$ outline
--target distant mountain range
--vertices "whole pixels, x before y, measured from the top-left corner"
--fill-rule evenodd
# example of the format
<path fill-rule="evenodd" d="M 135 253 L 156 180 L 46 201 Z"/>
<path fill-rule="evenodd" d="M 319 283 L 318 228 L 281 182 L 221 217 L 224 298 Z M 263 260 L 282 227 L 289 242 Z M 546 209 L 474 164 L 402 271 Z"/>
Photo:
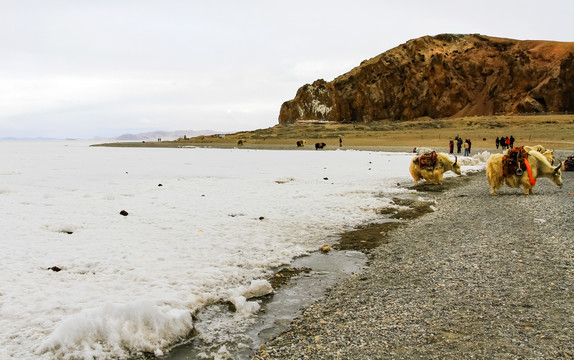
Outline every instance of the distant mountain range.
<path fill-rule="evenodd" d="M 200 130 L 196 131 L 192 130 L 178 130 L 176 131 L 156 131 L 133 134 L 129 133 L 115 137 L 110 138 L 106 138 L 98 137 L 93 140 L 119 141 L 156 141 L 160 139 L 164 141 L 176 140 L 185 136 L 189 138 L 191 137 L 204 136 L 208 136 L 218 134 L 225 134 L 225 132 L 222 132 L 210 130 Z"/>
<path fill-rule="evenodd" d="M 129 133 L 118 136 L 109 138 L 105 137 L 96 137 L 89 140 L 106 141 L 156 141 L 160 139 L 165 141 L 176 140 L 185 136 L 189 137 L 208 136 L 218 134 L 225 134 L 229 133 L 210 130 L 201 130 L 197 131 L 191 130 L 180 130 L 176 131 L 156 131 L 133 134 Z M 15 140 L 38 141 L 61 140 L 77 140 L 79 139 L 65 138 L 29 137 L 2 137 L 0 140 Z"/>

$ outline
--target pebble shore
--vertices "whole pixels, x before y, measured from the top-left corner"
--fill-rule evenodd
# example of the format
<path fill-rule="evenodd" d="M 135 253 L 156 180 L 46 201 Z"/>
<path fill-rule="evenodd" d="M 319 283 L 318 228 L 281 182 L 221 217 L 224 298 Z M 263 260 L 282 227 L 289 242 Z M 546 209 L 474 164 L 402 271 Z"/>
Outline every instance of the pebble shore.
<path fill-rule="evenodd" d="M 436 211 L 408 222 L 387 234 L 388 242 L 370 251 L 370 264 L 366 270 L 347 279 L 330 290 L 324 299 L 312 305 L 293 321 L 288 330 L 260 347 L 252 359 L 574 359 L 574 188 L 574 173 L 563 172 L 564 187 L 559 188 L 547 179 L 539 179 L 532 196 L 523 195 L 521 190 L 503 187 L 498 196 L 492 196 L 484 172 L 464 178 L 452 178 L 445 181 L 459 184 L 443 192 L 425 193 L 425 197 L 436 200 Z"/>

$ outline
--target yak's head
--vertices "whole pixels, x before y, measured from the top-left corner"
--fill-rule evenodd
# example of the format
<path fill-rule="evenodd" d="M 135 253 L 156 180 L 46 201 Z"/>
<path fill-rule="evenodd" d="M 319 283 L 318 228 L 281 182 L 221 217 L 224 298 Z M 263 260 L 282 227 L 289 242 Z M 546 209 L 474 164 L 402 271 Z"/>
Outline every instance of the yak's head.
<path fill-rule="evenodd" d="M 561 175 L 562 162 L 560 162 L 558 166 L 554 168 L 553 175 L 552 173 L 551 179 L 556 185 L 562 187 L 563 183 Z"/>
<path fill-rule="evenodd" d="M 458 160 L 456 156 L 455 155 L 455 160 L 453 164 L 452 165 L 453 170 L 452 171 L 458 175 L 461 175 L 461 167 L 459 162 L 458 164 Z"/>

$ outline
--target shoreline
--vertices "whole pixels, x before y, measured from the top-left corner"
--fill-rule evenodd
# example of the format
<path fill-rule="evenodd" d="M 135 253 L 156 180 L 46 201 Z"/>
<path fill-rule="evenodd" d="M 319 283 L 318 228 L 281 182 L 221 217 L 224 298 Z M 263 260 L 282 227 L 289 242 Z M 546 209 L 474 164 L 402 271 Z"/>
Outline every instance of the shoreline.
<path fill-rule="evenodd" d="M 418 147 L 399 145 L 347 145 L 340 147 L 328 146 L 323 149 L 317 150 L 312 146 L 298 147 L 288 144 L 246 144 L 239 146 L 232 143 L 192 143 L 184 145 L 173 142 L 166 146 L 167 142 L 157 143 L 141 143 L 136 142 L 132 143 L 113 143 L 93 144 L 92 147 L 114 147 L 137 148 L 156 148 L 171 149 L 175 148 L 184 149 L 202 148 L 209 149 L 223 149 L 246 150 L 277 150 L 300 151 L 362 151 L 385 152 L 402 152 L 411 153 Z M 473 145 L 472 149 L 471 156 L 483 151 L 496 152 L 504 151 L 493 146 L 485 146 L 481 144 L 483 146 Z M 448 153 L 449 151 L 448 146 L 435 146 L 431 148 L 437 151 Z M 574 149 L 564 149 L 555 149 L 555 151 L 568 152 L 573 152 Z M 457 154 L 455 149 L 454 155 L 462 156 L 463 152 Z M 421 148 L 430 148 L 425 146 L 418 146 Z"/>
<path fill-rule="evenodd" d="M 547 148 L 558 150 L 574 149 L 574 114 L 548 114 L 544 115 L 522 114 L 439 119 L 423 118 L 406 121 L 397 121 L 383 120 L 365 123 L 309 124 L 279 124 L 269 128 L 225 134 L 200 136 L 189 138 L 182 133 L 180 139 L 167 141 L 154 141 L 158 139 L 143 139 L 139 141 L 99 144 L 95 146 L 168 148 L 169 147 L 196 147 L 297 150 L 315 150 L 315 143 L 326 143 L 325 150 L 336 150 L 341 144 L 343 149 L 352 149 L 382 151 L 386 148 L 403 148 L 399 151 L 412 152 L 412 148 L 421 146 L 439 149 L 447 149 L 450 140 L 460 135 L 463 139 L 471 138 L 474 148 L 495 148 L 495 138 L 502 136 L 514 136 L 517 145 L 532 145 L 542 144 Z M 297 143 L 302 141 L 304 146 L 298 148 Z"/>
<path fill-rule="evenodd" d="M 444 183 L 438 186 L 423 182 L 417 186 L 404 184 L 407 188 L 417 190 L 421 198 L 419 202 L 407 201 L 399 205 L 409 206 L 410 210 L 405 213 L 397 214 L 383 214 L 390 215 L 387 220 L 402 219 L 398 221 L 386 221 L 382 223 L 375 223 L 363 224 L 352 230 L 339 234 L 339 241 L 331 244 L 336 253 L 341 254 L 346 251 L 358 251 L 367 256 L 368 262 L 362 270 L 355 273 L 348 273 L 331 285 L 320 284 L 311 296 L 307 292 L 310 285 L 323 281 L 320 277 L 330 272 L 327 267 L 320 270 L 323 274 L 318 276 L 307 273 L 312 267 L 312 260 L 322 256 L 319 251 L 297 259 L 292 263 L 276 269 L 279 274 L 282 270 L 292 271 L 295 277 L 285 283 L 286 292 L 304 297 L 307 302 L 310 297 L 314 300 L 310 303 L 301 302 L 298 308 L 291 308 L 291 317 L 285 310 L 280 303 L 287 301 L 284 292 L 276 293 L 277 301 L 268 298 L 262 301 L 262 314 L 258 315 L 257 324 L 265 326 L 258 328 L 254 326 L 249 328 L 246 334 L 251 334 L 255 344 L 261 344 L 259 350 L 254 349 L 250 352 L 241 352 L 235 355 L 242 359 L 276 359 L 293 358 L 290 354 L 270 355 L 269 346 L 292 330 L 287 322 L 295 323 L 301 316 L 306 317 L 305 312 L 324 302 L 334 288 L 339 288 L 348 281 L 362 281 L 362 272 L 369 272 L 379 247 L 383 247 L 393 239 L 393 233 L 400 232 L 411 223 L 429 212 L 430 204 L 457 189 L 466 187 L 477 180 L 483 179 L 486 172 L 482 171 L 461 177 L 451 177 L 446 179 Z M 175 346 L 165 358 L 177 360 L 187 358 L 190 353 L 197 355 L 193 341 L 187 345 Z M 302 258 L 309 268 L 299 269 L 295 264 L 299 263 Z M 518 196 L 522 193 L 516 189 L 505 188 L 507 192 L 513 192 Z M 484 178 L 484 190 L 490 196 L 488 187 Z M 557 151 L 559 157 L 568 151 Z M 480 149 L 476 151 L 489 151 L 494 149 Z M 298 269 L 305 274 L 297 276 Z M 298 285 L 299 281 L 303 281 L 305 285 Z M 320 324 L 325 325 L 324 320 L 320 320 Z M 302 358 L 308 358 L 305 354 Z M 272 323 L 278 321 L 276 325 Z"/>
<path fill-rule="evenodd" d="M 380 218 L 368 223 L 361 224 L 350 230 L 327 237 L 323 243 L 332 249 L 325 252 L 319 249 L 308 254 L 294 258 L 292 262 L 273 269 L 273 275 L 267 279 L 273 286 L 274 293 L 250 300 L 258 301 L 261 307 L 253 324 L 238 333 L 243 340 L 241 345 L 230 340 L 225 344 L 227 353 L 235 359 L 251 359 L 258 347 L 289 329 L 289 324 L 307 308 L 325 297 L 330 288 L 355 275 L 361 273 L 368 267 L 373 249 L 386 242 L 386 234 L 394 229 L 431 211 L 434 201 L 429 198 L 427 189 L 423 184 L 416 193 L 398 194 L 392 197 L 392 202 L 402 208 L 385 208 L 379 212 Z M 202 354 L 211 351 L 211 355 L 217 353 L 221 343 L 211 347 L 196 336 L 184 344 L 177 345 L 165 355 L 165 359 L 178 360 L 198 357 Z M 436 190 L 442 192 L 465 183 L 468 177 L 454 178 L 448 180 Z M 251 339 L 251 348 L 246 347 L 246 338 Z M 404 188 L 414 189 L 413 185 Z"/>
<path fill-rule="evenodd" d="M 327 354 L 329 358 L 459 358 L 470 355 L 480 358 L 566 358 L 574 356 L 574 347 L 568 339 L 574 338 L 574 269 L 570 260 L 574 257 L 574 232 L 568 225 L 574 205 L 568 194 L 574 193 L 574 173 L 563 173 L 564 188 L 560 189 L 546 179 L 539 181 L 532 196 L 524 196 L 519 189 L 503 188 L 500 196 L 492 197 L 482 171 L 440 193 L 424 192 L 437 201 L 437 210 L 415 220 L 409 221 L 386 234 L 388 240 L 372 250 L 368 267 L 362 273 L 354 275 L 330 289 L 325 297 L 309 307 L 291 323 L 289 329 L 260 347 L 252 359 L 324 359 Z M 524 210 L 516 217 L 516 207 Z"/>
<path fill-rule="evenodd" d="M 297 147 L 296 145 L 288 144 L 274 144 L 268 143 L 246 144 L 239 146 L 233 143 L 228 142 L 224 143 L 220 142 L 215 143 L 191 143 L 184 145 L 177 142 L 166 142 L 143 143 L 137 142 L 124 143 L 126 142 L 94 144 L 90 145 L 92 147 L 113 147 L 136 148 L 173 149 L 192 149 L 196 148 L 207 149 L 224 149 L 254 151 L 260 150 L 279 151 L 360 151 L 383 152 L 391 152 L 412 153 L 415 155 L 417 147 L 398 145 L 356 145 L 332 146 L 317 150 L 312 146 Z M 492 154 L 507 151 L 493 146 L 489 146 L 482 142 L 476 142 L 472 147 L 470 157 L 486 151 Z M 455 151 L 451 154 L 447 145 L 443 146 L 418 146 L 418 148 L 425 149 L 430 149 L 453 156 L 463 157 L 464 149 L 459 154 Z M 558 159 L 563 160 L 570 155 L 574 155 L 574 147 L 570 148 L 555 148 L 547 147 L 553 149 Z M 517 146 L 522 146 L 527 144 L 518 143 Z M 528 143 L 532 146 L 535 144 Z"/>

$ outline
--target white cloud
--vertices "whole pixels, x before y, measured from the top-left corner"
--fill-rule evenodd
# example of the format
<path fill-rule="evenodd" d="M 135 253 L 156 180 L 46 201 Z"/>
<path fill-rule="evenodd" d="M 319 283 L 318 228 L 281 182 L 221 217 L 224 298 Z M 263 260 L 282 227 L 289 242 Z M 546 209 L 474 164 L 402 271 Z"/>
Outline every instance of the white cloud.
<path fill-rule="evenodd" d="M 166 86 L 165 81 L 152 80 L 95 78 L 71 76 L 50 76 L 39 78 L 5 78 L 0 81 L 0 96 L 7 101 L 0 103 L 0 110 L 3 116 L 16 115 L 46 111 L 113 102 L 132 96 L 136 92 L 143 94 L 156 92 Z"/>

